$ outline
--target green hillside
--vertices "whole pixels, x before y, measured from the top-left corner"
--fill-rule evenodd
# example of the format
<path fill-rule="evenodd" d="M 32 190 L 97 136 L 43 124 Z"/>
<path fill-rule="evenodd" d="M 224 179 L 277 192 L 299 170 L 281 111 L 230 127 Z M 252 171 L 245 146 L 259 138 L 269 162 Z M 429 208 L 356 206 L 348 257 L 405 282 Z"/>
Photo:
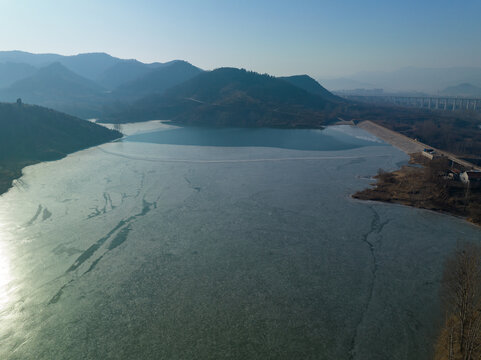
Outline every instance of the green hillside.
<path fill-rule="evenodd" d="M 23 104 L 0 103 L 0 193 L 4 192 L 10 185 L 12 180 L 20 175 L 20 170 L 24 166 L 36 163 L 40 161 L 59 159 L 70 153 L 93 146 L 108 142 L 121 137 L 120 133 L 81 119 L 42 107 Z"/>
<path fill-rule="evenodd" d="M 331 112 L 343 104 L 342 100 L 329 93 L 321 95 L 312 94 L 284 80 L 270 76 L 233 68 L 221 68 L 216 70 L 202 73 L 194 78 L 168 90 L 164 94 L 147 96 L 134 103 L 130 108 L 104 116 L 104 121 L 123 122 L 129 122 L 156 119 L 168 119 L 184 124 L 222 126 L 264 126 L 287 127 L 318 127 L 332 116 Z"/>
<path fill-rule="evenodd" d="M 121 99 L 138 99 L 151 94 L 160 94 L 172 87 L 182 83 L 194 77 L 202 72 L 202 70 L 184 61 L 175 61 L 156 68 L 148 72 L 134 80 L 120 85 L 112 94 L 114 98 Z"/>
<path fill-rule="evenodd" d="M 307 75 L 294 75 L 296 76 L 281 77 L 279 78 L 286 81 L 293 85 L 305 90 L 310 93 L 334 100 L 339 100 L 339 98 L 330 92 L 321 85 L 314 79 Z"/>

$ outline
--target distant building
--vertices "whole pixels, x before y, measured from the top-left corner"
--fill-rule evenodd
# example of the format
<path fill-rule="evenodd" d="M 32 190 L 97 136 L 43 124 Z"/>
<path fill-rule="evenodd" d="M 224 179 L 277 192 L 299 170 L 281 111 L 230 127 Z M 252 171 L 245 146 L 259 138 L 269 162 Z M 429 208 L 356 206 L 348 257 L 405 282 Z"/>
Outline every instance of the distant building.
<path fill-rule="evenodd" d="M 481 184 L 481 171 L 465 171 L 460 174 L 460 179 L 463 183 L 471 185 L 472 184 Z"/>

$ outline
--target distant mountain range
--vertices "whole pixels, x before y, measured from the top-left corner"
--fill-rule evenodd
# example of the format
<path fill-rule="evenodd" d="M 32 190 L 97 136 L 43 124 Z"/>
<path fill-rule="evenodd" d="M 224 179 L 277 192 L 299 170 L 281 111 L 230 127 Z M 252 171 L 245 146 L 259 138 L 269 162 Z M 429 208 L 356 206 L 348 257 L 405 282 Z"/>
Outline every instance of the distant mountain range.
<path fill-rule="evenodd" d="M 20 63 L 4 62 L 6 63 L 0 63 L 0 89 L 11 85 L 17 81 L 24 78 L 28 77 L 34 74 L 38 70 L 33 66 L 28 64 Z"/>
<path fill-rule="evenodd" d="M 153 70 L 168 64 L 155 63 L 149 64 L 145 64 L 136 60 L 128 60 L 119 62 L 107 69 L 96 79 L 98 83 L 108 89 L 114 89 L 121 85 L 135 80 L 147 74 Z"/>
<path fill-rule="evenodd" d="M 135 60 L 124 60 L 102 53 L 81 54 L 73 56 L 65 56 L 54 54 L 34 54 L 18 51 L 2 51 L 0 55 L 0 101 L 14 101 L 18 98 L 22 98 L 24 102 L 45 106 L 85 118 L 99 117 L 105 109 L 110 109 L 114 107 L 124 107 L 130 102 L 149 94 L 160 93 L 166 89 L 187 80 L 201 72 L 202 70 L 184 61 L 175 60 L 170 62 L 146 64 Z"/>
<path fill-rule="evenodd" d="M 389 72 L 361 72 L 347 77 L 326 79 L 320 79 L 322 84 L 331 91 L 381 88 L 388 92 L 423 92 L 434 95 L 438 93 L 447 87 L 454 86 L 464 83 L 470 83 L 476 86 L 481 86 L 481 67 L 477 68 L 462 67 L 440 68 L 431 68 L 408 67 Z"/>
<path fill-rule="evenodd" d="M 39 69 L 31 75 L 16 82 L 4 89 L 0 90 L 0 99 L 3 101 L 12 102 L 21 97 L 24 103 L 37 104 L 80 116 L 88 117 L 91 115 L 100 114 L 101 108 L 101 104 L 106 101 L 106 90 L 96 83 L 79 75 L 68 69 L 60 63 L 57 62 Z"/>
<path fill-rule="evenodd" d="M 48 107 L 85 118 L 122 119 L 121 121 L 135 121 L 157 117 L 175 116 L 177 120 L 186 122 L 189 116 L 203 123 L 212 114 L 214 124 L 228 122 L 220 119 L 230 116 L 247 124 L 267 124 L 269 117 L 273 118 L 272 123 L 278 126 L 282 123 L 292 126 L 297 119 L 305 125 L 307 117 L 314 114 L 315 122 L 325 117 L 324 108 L 328 109 L 342 101 L 309 76 L 303 75 L 279 78 L 270 77 L 235 69 L 221 69 L 204 74 L 203 70 L 185 61 L 176 60 L 165 63 L 146 64 L 135 60 L 123 60 L 104 53 L 95 53 L 66 56 L 54 54 L 34 54 L 18 51 L 2 51 L 0 55 L 0 73 L 9 74 L 0 78 L 0 101 L 14 101 L 20 97 L 24 102 Z M 216 98 L 209 98 L 209 107 L 204 98 L 210 92 L 216 92 Z M 184 100 L 188 98 L 197 100 Z"/>
<path fill-rule="evenodd" d="M 465 83 L 455 86 L 451 86 L 444 89 L 439 93 L 442 95 L 452 96 L 467 97 L 481 97 L 481 87 L 478 87 L 473 85 L 469 83 Z"/>
<path fill-rule="evenodd" d="M 313 80 L 305 76 L 285 78 L 277 78 L 270 76 L 233 68 L 222 68 L 207 72 L 203 72 L 189 80 L 167 90 L 163 94 L 149 95 L 137 101 L 127 108 L 107 116 L 102 121 L 124 122 L 141 121 L 151 119 L 170 119 L 178 123 L 197 125 L 224 126 L 264 126 L 287 127 L 320 127 L 329 116 L 330 111 L 343 105 L 344 101 L 328 92 Z M 310 92 L 291 83 L 300 83 L 305 88 L 309 88 Z"/>
<path fill-rule="evenodd" d="M 185 61 L 176 60 L 165 63 L 146 64 L 136 60 L 124 60 L 102 53 L 94 53 L 65 56 L 54 54 L 34 54 L 18 51 L 2 51 L 0 55 L 0 101 L 15 101 L 20 98 L 26 103 L 38 104 L 84 118 L 101 118 L 107 120 L 125 122 L 155 119 L 170 119 L 182 123 L 221 125 L 305 127 L 317 127 L 323 122 L 367 110 L 337 97 L 311 77 L 303 75 L 276 78 L 239 69 L 227 68 L 205 71 Z M 456 96 L 477 96 L 481 81 L 481 68 L 422 69 L 418 68 L 405 68 L 397 71 L 362 73 L 338 80 L 338 84 L 355 86 L 355 93 L 368 94 L 398 90 L 396 94 L 432 94 L 435 87 L 438 95 L 449 94 Z M 469 84 L 458 81 L 469 77 Z M 414 89 L 432 89 L 423 93 Z M 352 93 L 350 90 L 338 93 L 343 95 Z M 331 79 L 328 85 L 337 80 Z"/>
<path fill-rule="evenodd" d="M 0 51 L 0 63 L 10 62 L 13 63 L 27 64 L 39 68 L 44 67 L 53 63 L 58 62 L 79 75 L 87 78 L 91 80 L 95 80 L 103 75 L 103 73 L 116 64 L 121 62 L 128 61 L 113 57 L 104 53 L 89 53 L 70 56 L 66 56 L 55 54 L 36 54 L 20 51 Z"/>
<path fill-rule="evenodd" d="M 35 54 L 19 51 L 0 51 L 0 71 L 3 64 L 11 64 L 27 66 L 31 69 L 37 69 L 45 67 L 54 63 L 59 63 L 79 75 L 96 82 L 100 85 L 106 88 L 113 89 L 124 83 L 134 80 L 157 68 L 170 65 L 181 60 L 176 60 L 164 63 L 152 63 L 148 64 L 132 59 L 123 59 L 117 58 L 105 53 L 87 53 L 70 56 L 66 56 L 55 54 Z M 25 74 L 20 73 L 15 76 L 12 75 L 13 82 L 32 74 L 32 72 Z M 0 78 L 0 87 L 3 87 L 2 80 Z"/>

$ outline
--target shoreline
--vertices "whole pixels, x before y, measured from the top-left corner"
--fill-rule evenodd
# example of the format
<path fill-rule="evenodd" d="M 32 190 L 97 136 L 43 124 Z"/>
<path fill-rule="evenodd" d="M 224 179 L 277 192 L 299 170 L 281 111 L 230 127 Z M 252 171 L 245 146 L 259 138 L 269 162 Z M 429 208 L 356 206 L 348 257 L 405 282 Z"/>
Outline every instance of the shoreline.
<path fill-rule="evenodd" d="M 24 168 L 30 165 L 36 164 L 31 162 L 30 163 L 16 164 L 12 165 L 0 164 L 0 198 L 4 194 L 8 192 L 13 186 L 14 181 L 22 177 L 23 175 L 23 168 Z"/>
<path fill-rule="evenodd" d="M 379 138 L 387 143 L 409 155 L 421 152 L 427 148 L 433 149 L 437 153 L 469 169 L 473 169 L 481 171 L 481 167 L 460 158 L 454 154 L 443 150 L 438 149 L 414 139 L 408 137 L 398 132 L 389 129 L 383 126 L 377 124 L 369 120 L 364 120 L 366 121 L 359 122 L 356 126 Z"/>
<path fill-rule="evenodd" d="M 445 173 L 448 168 L 445 162 L 449 160 L 455 160 L 460 164 L 479 170 L 480 168 L 468 162 L 459 159 L 453 155 L 436 149 L 436 151 L 442 155 L 441 159 L 430 161 L 418 154 L 424 149 L 432 147 L 369 121 L 364 121 L 356 125 L 360 128 L 390 144 L 410 156 L 410 165 L 406 165 L 397 170 L 389 172 L 380 172 L 373 178 L 377 181 L 370 187 L 356 192 L 350 196 L 356 200 L 373 201 L 413 207 L 457 217 L 477 226 L 481 227 L 481 208 L 476 204 L 481 204 L 481 187 L 468 188 L 458 180 L 449 180 L 445 179 Z"/>
<path fill-rule="evenodd" d="M 443 168 L 439 165 L 442 160 L 438 161 L 424 162 L 422 156 L 411 155 L 410 165 L 404 165 L 400 169 L 390 172 L 379 172 L 375 177 L 376 183 L 371 184 L 371 187 L 356 192 L 350 196 L 356 200 L 372 201 L 403 205 L 436 212 L 460 218 L 481 228 L 481 205 L 481 186 L 468 188 L 458 180 L 447 179 L 438 172 Z M 414 167 L 413 164 L 422 165 L 421 167 Z"/>

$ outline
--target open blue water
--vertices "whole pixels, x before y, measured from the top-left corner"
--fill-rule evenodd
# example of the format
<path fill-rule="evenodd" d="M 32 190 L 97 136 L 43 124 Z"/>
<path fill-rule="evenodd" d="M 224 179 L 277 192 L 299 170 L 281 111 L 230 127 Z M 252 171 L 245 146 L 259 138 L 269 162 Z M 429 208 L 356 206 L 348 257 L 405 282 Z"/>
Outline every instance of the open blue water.
<path fill-rule="evenodd" d="M 404 154 L 359 129 L 342 126 L 324 130 L 180 129 L 153 123 L 125 126 L 126 139 L 76 153 L 62 160 L 31 166 L 10 191 L 0 197 L 0 359 L 429 359 L 440 316 L 437 291 L 444 257 L 452 250 L 458 239 L 481 240 L 481 230 L 460 219 L 408 207 L 352 200 L 350 194 L 371 184 L 370 177 L 380 169 L 392 170 L 408 159 Z"/>
<path fill-rule="evenodd" d="M 144 142 L 158 144 L 201 146 L 232 147 L 262 147 L 298 150 L 321 151 L 347 150 L 362 147 L 366 145 L 366 139 L 361 137 L 349 136 L 345 136 L 345 132 L 328 129 L 326 130 L 311 130 L 307 129 L 293 130 L 281 129 L 221 128 L 184 127 L 182 128 L 162 129 L 145 133 L 138 134 L 134 134 L 123 140 L 129 142 Z M 372 138 L 368 145 L 382 145 L 382 143 L 377 143 Z"/>

